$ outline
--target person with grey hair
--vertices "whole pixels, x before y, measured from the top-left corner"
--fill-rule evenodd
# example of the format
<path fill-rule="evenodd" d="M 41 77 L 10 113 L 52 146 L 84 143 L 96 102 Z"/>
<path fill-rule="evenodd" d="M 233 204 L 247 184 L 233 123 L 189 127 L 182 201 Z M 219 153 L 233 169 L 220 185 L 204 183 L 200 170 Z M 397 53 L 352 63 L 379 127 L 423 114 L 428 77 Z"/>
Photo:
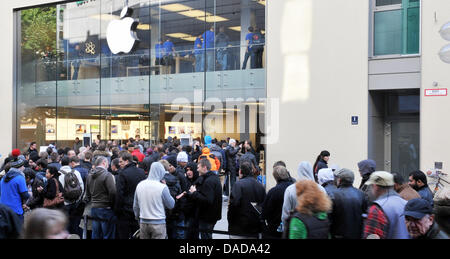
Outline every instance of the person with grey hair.
<path fill-rule="evenodd" d="M 330 233 L 333 239 L 360 239 L 362 235 L 363 223 L 363 215 L 367 209 L 367 200 L 365 194 L 360 190 L 353 187 L 354 178 L 354 174 L 351 170 L 343 168 L 335 172 L 335 181 L 338 188 L 333 194 L 332 201 L 333 204 L 332 211 L 329 216 L 331 222 Z"/>
<path fill-rule="evenodd" d="M 273 176 L 277 183 L 276 186 L 269 190 L 262 205 L 262 218 L 266 223 L 267 228 L 263 231 L 263 238 L 274 239 L 279 239 L 282 237 L 282 233 L 277 230 L 280 226 L 281 222 L 282 207 L 284 198 L 284 193 L 287 187 L 292 184 L 291 178 L 285 166 L 276 166 L 273 170 Z"/>
<path fill-rule="evenodd" d="M 116 188 L 114 176 L 109 172 L 107 171 L 108 165 L 108 161 L 106 157 L 101 156 L 96 159 L 94 164 L 95 168 L 91 170 L 87 178 L 85 198 L 86 203 L 91 202 L 92 207 L 91 212 L 91 216 L 93 217 L 92 226 L 92 239 L 114 239 L 116 230 L 114 213 L 112 209 L 115 203 L 116 195 Z"/>

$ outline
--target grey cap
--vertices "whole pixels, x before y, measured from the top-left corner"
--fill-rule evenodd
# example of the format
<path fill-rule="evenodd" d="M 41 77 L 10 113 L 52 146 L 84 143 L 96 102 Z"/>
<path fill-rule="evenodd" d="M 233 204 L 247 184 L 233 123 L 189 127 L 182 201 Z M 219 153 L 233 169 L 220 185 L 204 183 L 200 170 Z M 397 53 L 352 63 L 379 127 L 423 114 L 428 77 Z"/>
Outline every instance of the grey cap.
<path fill-rule="evenodd" d="M 353 171 L 349 170 L 351 169 L 342 168 L 337 171 L 334 172 L 335 177 L 339 179 L 341 179 L 341 181 L 350 182 L 348 183 L 353 183 L 355 177 Z"/>

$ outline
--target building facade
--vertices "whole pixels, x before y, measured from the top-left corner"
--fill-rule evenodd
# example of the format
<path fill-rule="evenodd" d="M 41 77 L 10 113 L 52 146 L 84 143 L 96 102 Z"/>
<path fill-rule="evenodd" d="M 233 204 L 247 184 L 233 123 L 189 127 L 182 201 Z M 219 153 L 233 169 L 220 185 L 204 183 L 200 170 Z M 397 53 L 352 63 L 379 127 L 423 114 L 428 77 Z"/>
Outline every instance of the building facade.
<path fill-rule="evenodd" d="M 1 43 L 1 67 L 3 92 L 0 104 L 5 124 L 0 130 L 2 141 L 0 152 L 5 157 L 13 147 L 24 149 L 32 140 L 42 147 L 54 142 L 60 145 L 71 145 L 76 137 L 99 136 L 103 139 L 125 139 L 137 136 L 153 142 L 176 136 L 198 138 L 209 135 L 220 140 L 228 137 L 241 140 L 250 139 L 257 150 L 263 150 L 268 189 L 275 185 L 271 172 L 272 163 L 284 160 L 293 177 L 301 160 L 313 162 L 323 149 L 331 152 L 330 163 L 351 169 L 358 175 L 357 162 L 369 158 L 377 161 L 377 169 L 398 172 L 406 176 L 410 171 L 435 169 L 435 162 L 441 163 L 444 173 L 450 162 L 450 140 L 445 134 L 450 128 L 450 119 L 445 113 L 450 110 L 449 97 L 443 93 L 450 87 L 449 66 L 437 55 L 448 43 L 439 33 L 450 17 L 450 2 L 443 0 L 285 0 L 279 1 L 231 0 L 130 0 L 48 1 L 29 0 L 25 1 L 5 1 L 1 17 L 6 40 Z M 121 13 L 126 3 L 134 10 L 130 17 L 136 22 L 130 32 L 140 40 L 129 53 L 114 54 L 108 40 L 108 28 L 112 21 L 121 19 Z M 247 52 L 248 27 L 258 30 L 263 40 L 255 39 L 254 51 Z M 247 55 L 249 59 L 244 70 L 243 65 Z M 44 28 L 46 33 L 35 34 Z"/>

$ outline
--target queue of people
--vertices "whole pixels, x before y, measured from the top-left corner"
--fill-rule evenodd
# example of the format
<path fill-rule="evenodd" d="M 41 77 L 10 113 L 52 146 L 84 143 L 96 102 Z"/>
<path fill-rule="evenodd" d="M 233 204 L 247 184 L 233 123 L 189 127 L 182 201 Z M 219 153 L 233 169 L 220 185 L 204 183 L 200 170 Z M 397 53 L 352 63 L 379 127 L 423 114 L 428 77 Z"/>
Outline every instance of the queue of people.
<path fill-rule="evenodd" d="M 52 144 L 45 152 L 37 153 L 35 142 L 23 153 L 17 149 L 13 150 L 2 167 L 0 186 L 0 238 L 68 238 L 103 239 L 212 239 L 215 226 L 222 217 L 222 206 L 227 206 L 228 235 L 232 239 L 448 239 L 450 197 L 448 192 L 435 197 L 428 187 L 426 175 L 420 171 L 410 172 L 408 182 L 399 174 L 376 170 L 376 163 L 372 160 L 360 161 L 357 165 L 364 183 L 358 188 L 354 187 L 355 174 L 352 170 L 329 164 L 331 154 L 324 150 L 317 158 L 314 166 L 308 161 L 299 162 L 297 173 L 297 178 L 293 178 L 283 161 L 276 162 L 271 169 L 277 185 L 266 192 L 266 188 L 256 177 L 260 170 L 257 156 L 249 140 L 241 142 L 231 139 L 219 141 L 207 135 L 202 142 L 196 140 L 192 146 L 182 146 L 178 140 L 170 138 L 163 142 L 144 149 L 145 144 L 141 140 L 129 139 L 127 144 L 119 146 L 112 141 L 105 142 L 98 140 L 89 147 L 58 149 Z M 227 177 L 222 182 L 220 177 Z"/>

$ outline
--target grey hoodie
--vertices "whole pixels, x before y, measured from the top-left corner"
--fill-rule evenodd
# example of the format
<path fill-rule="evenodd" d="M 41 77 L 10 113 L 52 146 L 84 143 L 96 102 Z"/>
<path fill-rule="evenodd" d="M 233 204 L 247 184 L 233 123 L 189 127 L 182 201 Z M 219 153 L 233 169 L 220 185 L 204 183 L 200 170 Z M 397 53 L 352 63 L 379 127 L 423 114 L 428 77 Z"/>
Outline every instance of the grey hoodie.
<path fill-rule="evenodd" d="M 175 201 L 171 196 L 167 186 L 161 182 L 167 172 L 165 170 L 162 164 L 158 162 L 154 162 L 151 166 L 150 172 L 147 180 L 142 181 L 137 185 L 133 204 L 133 208 L 136 219 L 140 220 L 140 223 L 153 224 L 165 224 L 165 208 L 171 209 L 175 206 Z"/>
<path fill-rule="evenodd" d="M 87 201 L 91 201 L 93 208 L 112 208 L 115 201 L 116 192 L 116 188 L 114 176 L 105 169 L 105 168 L 98 166 L 90 172 L 87 177 L 86 184 L 86 196 Z"/>
<path fill-rule="evenodd" d="M 289 185 L 286 190 L 284 194 L 284 199 L 282 211 L 282 222 L 285 222 L 288 218 L 292 210 L 294 210 L 297 205 L 296 183 Z M 306 161 L 304 161 L 299 164 L 297 172 L 298 176 L 297 182 L 303 180 L 310 180 L 315 181 L 313 173 L 312 164 Z M 318 184 L 316 185 L 325 193 L 326 193 L 325 189 Z"/>

